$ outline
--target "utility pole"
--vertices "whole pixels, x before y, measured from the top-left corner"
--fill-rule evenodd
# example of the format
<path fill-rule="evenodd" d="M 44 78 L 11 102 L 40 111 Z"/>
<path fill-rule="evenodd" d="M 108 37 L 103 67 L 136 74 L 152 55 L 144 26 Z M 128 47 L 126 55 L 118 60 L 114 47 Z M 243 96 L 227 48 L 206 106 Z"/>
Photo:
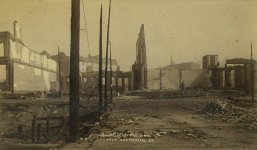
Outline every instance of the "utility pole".
<path fill-rule="evenodd" d="M 252 96 L 252 101 L 254 101 L 254 83 L 255 85 L 254 76 L 254 66 L 253 62 L 252 49 L 252 41 L 251 44 L 251 76 L 252 82 L 251 87 L 252 85 L 251 90 L 252 88 L 252 94 L 251 92 Z"/>
<path fill-rule="evenodd" d="M 161 67 L 160 69 L 159 79 L 160 81 L 160 90 L 162 90 L 162 77 L 163 75 Z"/>
<path fill-rule="evenodd" d="M 62 98 L 62 89 L 61 80 L 62 82 L 61 75 L 61 61 L 59 47 L 58 45 L 58 66 L 59 70 L 58 68 L 59 82 L 59 86 L 60 98 Z"/>
<path fill-rule="evenodd" d="M 110 0 L 109 5 L 109 10 L 108 19 L 107 34 L 106 49 L 106 61 L 105 66 L 106 64 L 105 69 L 105 88 L 104 103 L 104 111 L 107 111 L 108 104 L 108 100 L 107 96 L 108 92 L 107 85 L 108 81 L 107 83 L 108 75 L 107 76 L 108 72 L 108 56 L 109 40 L 109 36 L 110 20 L 111 4 L 111 0 Z"/>
<path fill-rule="evenodd" d="M 110 42 L 110 102 L 111 104 L 113 99 L 112 90 L 112 61 L 111 48 L 111 40 Z"/>
<path fill-rule="evenodd" d="M 99 116 L 101 116 L 103 112 L 103 102 L 102 91 L 103 93 L 102 88 L 102 5 L 101 3 L 100 14 L 100 28 L 99 43 L 99 82 L 98 80 L 99 88 L 99 111 L 98 109 Z"/>
<path fill-rule="evenodd" d="M 71 18 L 71 37 L 70 58 L 70 104 L 69 102 L 70 110 L 69 115 L 70 121 L 69 119 L 70 135 L 70 139 L 73 143 L 77 140 L 79 131 L 79 84 L 79 48 L 80 28 L 80 0 L 72 0 L 71 2 L 72 6 L 71 7 L 72 11 Z"/>

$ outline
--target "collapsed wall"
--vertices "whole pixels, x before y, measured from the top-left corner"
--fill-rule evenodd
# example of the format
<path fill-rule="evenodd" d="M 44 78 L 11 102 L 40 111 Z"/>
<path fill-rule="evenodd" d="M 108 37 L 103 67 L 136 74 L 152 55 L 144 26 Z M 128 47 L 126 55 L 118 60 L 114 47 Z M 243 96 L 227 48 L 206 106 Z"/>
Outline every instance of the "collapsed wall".
<path fill-rule="evenodd" d="M 148 81 L 147 78 L 148 77 L 147 72 L 147 65 L 146 50 L 145 39 L 144 28 L 144 24 L 142 24 L 136 45 L 136 60 L 134 64 L 132 66 L 132 70 L 133 86 L 133 90 L 141 90 L 146 89 L 148 88 L 147 81 Z"/>

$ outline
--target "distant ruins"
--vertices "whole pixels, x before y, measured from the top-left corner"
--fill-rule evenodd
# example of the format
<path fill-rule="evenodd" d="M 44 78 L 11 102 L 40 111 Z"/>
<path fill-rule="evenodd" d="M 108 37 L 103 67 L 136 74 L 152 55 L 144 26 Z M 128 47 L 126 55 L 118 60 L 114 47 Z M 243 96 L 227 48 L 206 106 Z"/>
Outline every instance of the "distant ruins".
<path fill-rule="evenodd" d="M 93 56 L 89 55 L 86 57 L 80 56 L 79 66 L 80 72 L 81 92 L 87 92 L 93 89 L 96 90 L 98 87 L 98 69 L 99 65 L 98 58 L 99 60 L 99 55 Z M 124 72 L 120 71 L 120 67 L 117 60 L 115 59 L 109 59 L 108 62 L 108 68 L 110 64 L 110 60 L 112 62 L 113 72 L 113 87 L 114 91 L 117 91 L 121 93 L 126 89 L 130 89 L 130 87 L 129 83 L 130 78 L 129 74 Z M 61 78 L 60 82 L 62 90 L 65 94 L 69 92 L 69 83 L 68 81 L 70 69 L 69 67 L 70 63 L 70 57 L 65 54 L 64 52 L 60 52 L 59 55 L 55 55 L 54 54 L 53 59 L 57 61 L 60 59 L 60 78 Z M 103 60 L 103 64 L 105 64 L 106 60 L 104 58 Z M 109 71 L 108 74 L 110 73 Z"/>
<path fill-rule="evenodd" d="M 13 92 L 36 91 L 57 91 L 58 89 L 57 71 L 58 69 L 56 61 L 52 59 L 50 54 L 45 51 L 41 52 L 41 53 L 32 49 L 25 45 L 21 39 L 22 35 L 21 33 L 21 29 L 17 21 L 14 21 L 13 25 L 14 27 L 14 33 L 12 34 L 6 31 L 4 32 L 0 32 L 0 91 L 5 91 L 15 93 Z"/>
<path fill-rule="evenodd" d="M 134 64 L 132 66 L 132 70 L 133 86 L 133 90 L 140 90 L 147 89 L 147 66 L 146 49 L 145 41 L 144 28 L 144 24 L 142 24 L 141 27 L 140 31 L 136 45 L 136 60 Z"/>
<path fill-rule="evenodd" d="M 226 60 L 225 64 L 220 64 L 218 55 L 211 55 L 209 54 L 202 57 L 202 65 L 197 62 L 186 62 L 177 64 L 173 64 L 172 57 L 170 63 L 170 64 L 162 67 L 148 70 L 148 89 L 153 90 L 160 89 L 160 81 L 162 84 L 162 89 L 168 89 L 177 90 L 179 89 L 180 81 L 184 81 L 186 88 L 191 89 L 204 89 L 227 90 L 243 90 L 247 92 L 252 92 L 252 87 L 256 93 L 257 91 L 257 75 L 255 70 L 257 70 L 256 60 L 251 61 L 250 59 L 239 58 L 235 58 Z M 162 72 L 163 77 L 160 80 L 160 69 Z M 251 62 L 253 66 L 253 72 L 251 72 Z"/>
<path fill-rule="evenodd" d="M 203 58 L 203 63 L 204 83 L 204 87 L 207 88 L 221 89 L 230 90 L 243 90 L 243 89 L 249 92 L 252 91 L 252 83 L 254 88 L 256 92 L 256 89 L 255 85 L 256 83 L 256 79 L 255 81 L 256 75 L 255 71 L 256 69 L 256 62 L 255 60 L 251 61 L 250 59 L 239 58 L 235 58 L 226 60 L 225 65 L 225 67 L 221 67 L 219 66 L 218 57 L 217 55 L 205 55 Z M 253 71 L 252 73 L 251 70 L 251 62 L 253 65 Z M 253 73 L 253 80 L 251 75 Z"/>

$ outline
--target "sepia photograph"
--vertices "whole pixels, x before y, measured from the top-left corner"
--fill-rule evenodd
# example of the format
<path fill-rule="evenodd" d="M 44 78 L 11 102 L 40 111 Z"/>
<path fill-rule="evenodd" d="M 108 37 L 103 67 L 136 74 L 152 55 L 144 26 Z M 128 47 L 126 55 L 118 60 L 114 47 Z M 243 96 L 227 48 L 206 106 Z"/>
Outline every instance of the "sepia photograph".
<path fill-rule="evenodd" d="M 181 150 L 204 149 L 209 150 L 252 150 L 257 149 L 257 77 L 257 0 L 0 0 L 0 137 L 0 150 Z"/>

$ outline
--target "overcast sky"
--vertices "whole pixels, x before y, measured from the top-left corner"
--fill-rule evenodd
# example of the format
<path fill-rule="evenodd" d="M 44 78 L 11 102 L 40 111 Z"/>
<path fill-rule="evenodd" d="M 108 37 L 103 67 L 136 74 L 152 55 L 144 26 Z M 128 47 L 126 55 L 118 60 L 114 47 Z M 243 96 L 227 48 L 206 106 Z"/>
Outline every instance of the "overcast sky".
<path fill-rule="evenodd" d="M 208 54 L 218 54 L 222 64 L 225 59 L 239 57 L 246 58 L 250 58 L 250 42 L 253 42 L 254 57 L 256 58 L 257 54 L 257 1 L 253 0 L 209 0 L 211 1 L 203 0 L 112 0 L 112 6 L 110 32 L 110 38 L 112 45 L 113 57 L 118 60 L 122 70 L 129 70 L 135 61 L 136 47 L 136 42 L 141 24 L 145 24 L 145 32 L 148 68 L 152 68 L 169 64 L 171 55 L 176 63 L 195 61 L 201 61 L 202 56 Z M 8 31 L 13 32 L 13 21 L 17 19 L 23 31 L 22 39 L 24 43 L 33 49 L 40 51 L 47 50 L 52 54 L 56 54 L 58 45 L 62 51 L 69 55 L 70 43 L 70 23 L 71 9 L 70 0 L 1 0 L 0 11 L 0 31 Z M 104 35 L 106 35 L 108 8 L 108 0 L 84 0 L 85 5 L 89 40 L 92 55 L 97 55 L 99 47 L 98 43 L 99 35 L 99 11 L 101 2 L 103 3 L 104 23 Z M 90 53 L 87 46 L 85 30 L 81 30 L 81 55 L 86 56 Z M 81 29 L 85 28 L 84 23 L 82 7 L 81 5 Z M 104 36 L 104 48 L 106 44 L 106 39 Z"/>

